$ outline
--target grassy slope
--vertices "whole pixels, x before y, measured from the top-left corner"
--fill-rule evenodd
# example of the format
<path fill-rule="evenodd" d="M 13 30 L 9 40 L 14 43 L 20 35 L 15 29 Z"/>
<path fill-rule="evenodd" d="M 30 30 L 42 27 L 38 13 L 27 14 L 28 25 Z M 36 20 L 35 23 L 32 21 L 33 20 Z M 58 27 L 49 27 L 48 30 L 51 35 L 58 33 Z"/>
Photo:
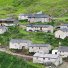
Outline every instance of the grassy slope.
<path fill-rule="evenodd" d="M 45 68 L 43 66 L 38 64 L 34 64 L 30 62 L 24 61 L 23 59 L 19 58 L 16 57 L 5 53 L 0 52 L 0 68 Z"/>
<path fill-rule="evenodd" d="M 41 32 L 27 32 L 21 28 L 17 27 L 10 27 L 7 32 L 1 35 L 0 36 L 0 43 L 4 46 L 10 45 L 9 44 L 10 39 L 17 38 L 26 39 L 30 40 L 34 43 L 48 43 L 55 47 L 59 45 L 59 43 L 60 41 L 62 45 L 66 46 L 67 45 L 68 47 L 68 38 L 63 39 L 65 40 L 55 38 L 54 35 L 55 34 Z"/>
<path fill-rule="evenodd" d="M 48 14 L 50 14 L 56 16 L 68 16 L 67 10 L 68 8 L 68 0 L 5 0 L 7 1 L 3 0 L 0 0 L 0 11 L 1 9 L 0 14 L 8 14 L 13 13 L 17 14 L 22 13 L 30 13 L 35 12 L 42 11 Z"/>

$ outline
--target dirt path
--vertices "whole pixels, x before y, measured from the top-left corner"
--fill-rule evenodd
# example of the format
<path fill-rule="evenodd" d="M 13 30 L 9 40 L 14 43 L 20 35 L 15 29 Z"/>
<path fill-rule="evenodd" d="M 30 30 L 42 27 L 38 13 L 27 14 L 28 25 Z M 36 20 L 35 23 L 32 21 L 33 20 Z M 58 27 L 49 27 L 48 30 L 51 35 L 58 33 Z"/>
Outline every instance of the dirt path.
<path fill-rule="evenodd" d="M 32 59 L 33 57 L 34 56 L 23 55 L 15 53 L 14 53 L 10 51 L 5 48 L 0 48 L 1 53 L 2 52 L 6 52 L 5 53 L 17 56 L 27 58 Z"/>

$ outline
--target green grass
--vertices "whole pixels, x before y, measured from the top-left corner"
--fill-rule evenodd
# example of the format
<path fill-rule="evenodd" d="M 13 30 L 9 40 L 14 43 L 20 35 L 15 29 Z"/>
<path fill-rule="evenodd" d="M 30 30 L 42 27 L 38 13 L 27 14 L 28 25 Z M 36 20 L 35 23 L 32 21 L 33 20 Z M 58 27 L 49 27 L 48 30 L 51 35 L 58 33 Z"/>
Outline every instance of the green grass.
<path fill-rule="evenodd" d="M 48 43 L 52 45 L 54 47 L 59 46 L 59 42 L 61 42 L 62 45 L 67 46 L 68 46 L 68 38 L 63 39 L 65 40 L 55 38 L 54 35 L 54 33 L 50 33 L 40 32 L 27 32 L 27 31 L 23 29 L 18 27 L 18 26 L 14 27 L 9 27 L 8 31 L 2 35 L 0 35 L 0 43 L 4 46 L 5 46 L 9 45 L 9 41 L 12 39 L 17 39 L 15 38 L 20 39 L 21 38 L 22 39 L 26 39 L 30 40 L 34 43 Z"/>
<path fill-rule="evenodd" d="M 57 18 L 53 18 L 55 19 L 53 20 L 62 21 L 66 23 L 68 23 L 68 17 L 61 17 Z"/>
<path fill-rule="evenodd" d="M 63 16 L 67 17 L 68 15 L 67 8 L 68 10 L 68 0 L 5 0 L 7 1 L 3 0 L 0 0 L 0 15 L 1 17 L 3 13 L 4 14 L 3 16 L 4 18 L 4 15 L 8 14 L 13 14 L 17 15 L 21 13 L 33 13 L 37 12 L 42 11 L 47 14 L 49 14 L 53 16 L 60 17 L 65 17 Z"/>
<path fill-rule="evenodd" d="M 0 53 L 0 68 L 44 68 L 44 66 L 39 64 L 34 64 L 31 62 L 29 62 L 22 59 L 24 58 L 21 58 L 14 56 L 1 52 Z"/>

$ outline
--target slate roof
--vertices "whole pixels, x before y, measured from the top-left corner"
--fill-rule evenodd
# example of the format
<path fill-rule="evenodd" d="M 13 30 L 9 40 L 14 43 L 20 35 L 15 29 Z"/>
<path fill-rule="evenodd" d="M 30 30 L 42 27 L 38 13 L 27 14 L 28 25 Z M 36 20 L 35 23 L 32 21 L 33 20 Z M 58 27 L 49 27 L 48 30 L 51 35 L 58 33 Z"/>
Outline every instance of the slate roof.
<path fill-rule="evenodd" d="M 11 39 L 10 42 L 15 43 L 31 43 L 31 41 L 30 40 L 18 39 Z"/>
<path fill-rule="evenodd" d="M 14 21 L 16 19 L 7 18 L 5 19 L 0 19 L 0 21 Z"/>
<path fill-rule="evenodd" d="M 64 32 L 68 32 L 68 28 L 60 28 L 60 30 Z"/>
<path fill-rule="evenodd" d="M 29 16 L 31 14 L 19 14 L 19 16 Z"/>
<path fill-rule="evenodd" d="M 51 45 L 49 44 L 32 44 L 28 46 L 32 47 L 47 47 Z"/>
<path fill-rule="evenodd" d="M 0 22 L 3 21 L 4 22 L 7 21 L 8 23 L 11 23 L 12 22 L 12 23 L 17 23 L 18 21 L 16 19 L 12 19 L 12 18 L 0 19 Z M 12 21 L 10 22 L 10 21 Z"/>
<path fill-rule="evenodd" d="M 60 26 L 68 26 L 68 24 L 63 24 Z"/>
<path fill-rule="evenodd" d="M 58 49 L 58 51 L 64 52 L 68 52 L 68 46 L 60 46 Z"/>
<path fill-rule="evenodd" d="M 36 53 L 32 56 L 36 57 L 45 58 L 51 58 L 55 59 L 58 58 L 59 55 L 52 54 L 48 54 L 40 53 Z"/>
<path fill-rule="evenodd" d="M 45 14 L 31 14 L 27 16 L 29 17 L 27 18 L 46 18 L 51 17 Z"/>
<path fill-rule="evenodd" d="M 50 25 L 27 25 L 27 27 L 44 27 L 48 28 L 49 27 L 54 27 Z"/>

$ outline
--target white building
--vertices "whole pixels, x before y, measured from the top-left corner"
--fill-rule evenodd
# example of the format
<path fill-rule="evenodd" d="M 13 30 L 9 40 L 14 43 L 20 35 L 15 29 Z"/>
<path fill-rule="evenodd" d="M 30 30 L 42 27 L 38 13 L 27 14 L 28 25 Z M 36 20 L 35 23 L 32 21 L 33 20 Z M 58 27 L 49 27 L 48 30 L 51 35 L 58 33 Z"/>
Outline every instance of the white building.
<path fill-rule="evenodd" d="M 61 54 L 59 55 L 63 58 L 68 57 L 68 47 L 66 46 L 61 46 L 56 50 L 52 50 L 52 54 Z"/>
<path fill-rule="evenodd" d="M 41 13 L 43 14 L 30 14 L 28 17 L 28 21 L 32 23 L 33 22 L 44 22 L 42 23 L 47 22 L 51 22 L 52 21 L 52 17 L 48 15 Z"/>
<path fill-rule="evenodd" d="M 33 23 L 31 22 L 51 22 L 52 21 L 52 17 L 48 15 L 41 13 L 38 13 L 34 14 L 21 14 L 18 16 L 18 20 L 26 20 L 26 18 L 29 22 Z"/>
<path fill-rule="evenodd" d="M 28 46 L 31 45 L 31 41 L 27 40 L 19 39 L 13 39 L 11 40 L 10 40 L 9 44 L 9 48 L 12 49 L 24 49 L 22 48 L 28 49 Z"/>
<path fill-rule="evenodd" d="M 49 32 L 53 33 L 53 26 L 49 25 L 27 25 L 26 27 L 26 31 L 40 31 L 45 32 Z"/>
<path fill-rule="evenodd" d="M 33 63 L 43 63 L 41 64 L 51 63 L 55 64 L 57 66 L 61 64 L 62 62 L 62 57 L 61 59 L 60 55 L 50 54 L 39 53 L 35 53 L 33 56 Z"/>
<path fill-rule="evenodd" d="M 28 21 L 28 15 L 30 14 L 21 14 L 18 16 L 18 20 L 26 20 L 27 19 Z"/>
<path fill-rule="evenodd" d="M 54 49 L 53 51 L 52 49 L 52 54 L 59 54 L 58 51 L 58 49 Z"/>
<path fill-rule="evenodd" d="M 18 21 L 15 19 L 9 18 L 5 18 L 7 19 L 0 19 L 0 25 L 9 26 L 14 26 L 18 24 Z"/>
<path fill-rule="evenodd" d="M 40 52 L 41 51 L 45 53 L 49 53 L 49 52 L 51 49 L 51 45 L 49 44 L 32 44 L 30 45 L 29 46 L 29 52 Z"/>
<path fill-rule="evenodd" d="M 2 34 L 6 32 L 7 31 L 7 27 L 3 26 L 0 26 L 0 34 Z"/>
<path fill-rule="evenodd" d="M 55 37 L 58 38 L 64 39 L 64 38 L 68 37 L 68 28 L 64 28 L 57 30 L 55 33 Z"/>

